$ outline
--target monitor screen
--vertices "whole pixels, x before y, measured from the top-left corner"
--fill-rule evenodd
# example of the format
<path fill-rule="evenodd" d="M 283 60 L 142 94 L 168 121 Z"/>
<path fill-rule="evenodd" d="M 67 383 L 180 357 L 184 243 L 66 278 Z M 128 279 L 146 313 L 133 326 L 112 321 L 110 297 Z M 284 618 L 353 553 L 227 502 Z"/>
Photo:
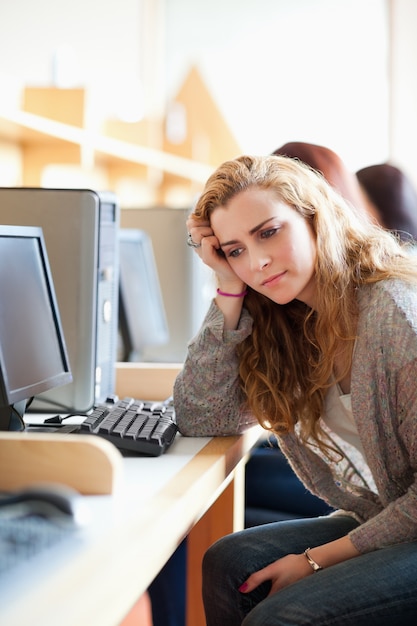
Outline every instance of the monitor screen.
<path fill-rule="evenodd" d="M 24 426 L 23 417 L 28 401 L 38 394 L 54 387 L 70 383 L 72 378 L 53 285 L 42 229 L 38 227 L 4 226 L 0 227 L 0 430 L 22 430 Z"/>
<path fill-rule="evenodd" d="M 169 334 L 158 274 L 155 261 L 151 239 L 146 232 L 136 229 L 119 229 L 119 327 L 122 345 L 120 359 L 124 361 L 133 361 L 146 360 L 146 347 L 167 343 L 169 339 Z"/>

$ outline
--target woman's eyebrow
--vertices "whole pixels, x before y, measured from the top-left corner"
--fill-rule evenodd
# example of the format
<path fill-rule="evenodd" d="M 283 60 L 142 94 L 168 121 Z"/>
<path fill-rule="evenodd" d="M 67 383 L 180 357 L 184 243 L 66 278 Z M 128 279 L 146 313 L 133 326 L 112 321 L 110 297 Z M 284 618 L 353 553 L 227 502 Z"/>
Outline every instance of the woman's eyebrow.
<path fill-rule="evenodd" d="M 250 228 L 249 234 L 252 235 L 259 231 L 262 227 L 270 221 L 276 218 L 274 217 L 270 217 L 261 223 L 251 229 Z M 220 243 L 220 247 L 231 245 L 238 243 L 238 240 L 231 240 L 226 242 Z"/>
<path fill-rule="evenodd" d="M 259 230 L 266 224 L 270 221 L 276 218 L 275 217 L 275 216 L 267 219 L 249 231 L 249 235 L 250 233 L 251 235 L 255 233 Z"/>

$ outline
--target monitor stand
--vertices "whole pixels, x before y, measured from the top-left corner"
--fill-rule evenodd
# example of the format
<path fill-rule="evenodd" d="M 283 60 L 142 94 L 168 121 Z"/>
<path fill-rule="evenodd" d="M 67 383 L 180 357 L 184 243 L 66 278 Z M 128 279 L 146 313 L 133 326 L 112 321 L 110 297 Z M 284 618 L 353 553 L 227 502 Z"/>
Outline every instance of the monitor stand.
<path fill-rule="evenodd" d="M 21 431 L 25 429 L 23 417 L 25 413 L 26 409 L 27 401 L 21 401 L 11 405 L 0 408 L 0 431 Z"/>

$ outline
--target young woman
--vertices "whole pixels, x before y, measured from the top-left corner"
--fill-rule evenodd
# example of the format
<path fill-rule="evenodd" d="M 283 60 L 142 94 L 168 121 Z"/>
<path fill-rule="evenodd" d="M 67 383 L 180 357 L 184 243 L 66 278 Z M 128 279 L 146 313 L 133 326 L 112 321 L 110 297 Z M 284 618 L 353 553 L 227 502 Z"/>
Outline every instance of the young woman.
<path fill-rule="evenodd" d="M 414 624 L 417 607 L 417 331 L 417 269 L 415 261 L 395 238 L 349 206 L 317 172 L 289 157 L 243 157 L 224 163 L 210 178 L 188 222 L 188 242 L 216 275 L 219 289 L 199 333 L 189 344 L 187 359 L 175 385 L 174 396 L 180 432 L 192 436 L 239 434 L 256 421 L 277 435 L 280 447 L 307 488 L 338 511 L 329 516 L 268 524 L 226 536 L 209 549 L 203 562 L 203 594 L 208 626 L 351 625 Z"/>

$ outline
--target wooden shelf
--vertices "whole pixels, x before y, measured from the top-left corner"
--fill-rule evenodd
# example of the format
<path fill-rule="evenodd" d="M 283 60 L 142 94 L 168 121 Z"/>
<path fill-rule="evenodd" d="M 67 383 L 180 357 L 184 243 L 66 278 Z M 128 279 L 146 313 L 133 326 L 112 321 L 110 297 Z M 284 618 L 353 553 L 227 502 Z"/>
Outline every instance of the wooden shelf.
<path fill-rule="evenodd" d="M 74 146 L 96 156 L 100 161 L 109 164 L 120 162 L 147 166 L 195 182 L 204 183 L 213 170 L 211 166 L 155 149 L 104 136 L 79 127 L 49 119 L 24 111 L 5 112 L 0 110 L 0 139 L 21 144 L 23 148 L 40 145 L 47 149 L 53 146 L 60 146 L 65 148 L 65 144 Z M 72 156 L 69 162 L 73 162 Z"/>
<path fill-rule="evenodd" d="M 0 185 L 35 187 L 85 187 L 110 189 L 116 193 L 123 208 L 158 206 L 182 207 L 191 205 L 218 164 L 241 153 L 240 149 L 197 69 L 192 67 L 176 97 L 172 101 L 165 114 L 130 123 L 117 119 L 97 119 L 85 88 L 24 87 L 21 105 L 14 108 L 0 103 L 0 160 L 10 165 L 0 180 Z M 182 111 L 182 117 L 172 116 L 175 110 Z"/>

